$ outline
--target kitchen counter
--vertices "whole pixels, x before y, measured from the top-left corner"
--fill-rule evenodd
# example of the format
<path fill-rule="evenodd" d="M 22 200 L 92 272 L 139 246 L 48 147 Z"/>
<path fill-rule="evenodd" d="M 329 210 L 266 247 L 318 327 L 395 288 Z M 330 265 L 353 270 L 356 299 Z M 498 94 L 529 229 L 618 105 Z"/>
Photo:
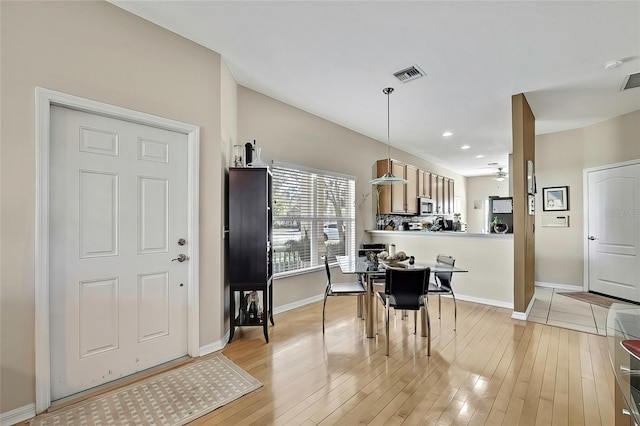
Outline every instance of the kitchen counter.
<path fill-rule="evenodd" d="M 457 299 L 513 309 L 514 293 L 514 257 L 513 234 L 494 234 L 447 231 L 438 232 L 424 231 L 399 231 L 367 230 L 371 243 L 396 244 L 396 251 L 403 251 L 409 256 L 414 256 L 417 263 L 424 262 L 433 262 L 438 254 L 447 254 L 456 258 L 456 265 L 469 271 L 468 273 L 458 274 L 454 277 L 452 283 Z"/>
<path fill-rule="evenodd" d="M 499 238 L 513 240 L 513 234 L 481 233 L 473 233 L 457 231 L 434 231 L 436 232 L 420 230 L 422 231 L 401 231 L 393 230 L 395 231 L 383 230 L 367 230 L 364 231 L 372 235 L 398 235 L 415 237 L 430 236 L 443 236 L 466 237 L 489 238 Z"/>

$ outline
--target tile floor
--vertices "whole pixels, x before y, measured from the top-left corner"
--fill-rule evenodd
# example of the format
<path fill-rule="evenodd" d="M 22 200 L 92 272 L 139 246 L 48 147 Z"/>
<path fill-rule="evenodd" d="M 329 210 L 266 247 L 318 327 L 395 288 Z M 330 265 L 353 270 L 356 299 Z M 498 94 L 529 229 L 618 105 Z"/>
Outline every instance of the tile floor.
<path fill-rule="evenodd" d="M 550 288 L 536 287 L 534 296 L 535 300 L 528 317 L 528 321 L 536 322 L 569 329 L 602 335 L 606 335 L 606 321 L 608 309 L 564 296 L 558 293 L 567 290 L 558 290 Z"/>

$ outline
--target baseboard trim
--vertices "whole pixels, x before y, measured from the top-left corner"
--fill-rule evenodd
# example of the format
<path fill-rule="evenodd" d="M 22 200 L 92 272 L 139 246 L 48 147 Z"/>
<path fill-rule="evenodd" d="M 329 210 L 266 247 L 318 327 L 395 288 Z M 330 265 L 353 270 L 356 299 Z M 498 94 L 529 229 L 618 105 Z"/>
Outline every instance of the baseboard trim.
<path fill-rule="evenodd" d="M 526 312 L 519 312 L 513 311 L 512 314 L 512 319 L 522 320 L 526 321 L 535 301 L 535 297 L 532 297 L 525 311 Z"/>
<path fill-rule="evenodd" d="M 31 403 L 22 407 L 9 411 L 5 413 L 0 413 L 0 426 L 9 426 L 29 419 L 35 417 L 35 403 Z"/>
<path fill-rule="evenodd" d="M 513 311 L 511 317 L 513 319 L 526 321 L 527 319 L 527 313 L 525 312 L 519 312 Z"/>
<path fill-rule="evenodd" d="M 278 314 L 310 304 L 324 299 L 324 294 L 319 294 L 321 295 L 317 295 L 291 303 L 274 308 L 274 314 Z"/>
<path fill-rule="evenodd" d="M 581 285 L 573 285 L 553 283 L 536 281 L 535 284 L 536 287 L 551 288 L 569 291 L 584 291 L 584 287 Z"/>
<path fill-rule="evenodd" d="M 456 293 L 456 300 L 468 301 L 481 304 L 493 306 L 510 309 L 513 309 L 513 302 L 502 301 L 491 299 L 480 298 Z M 442 297 L 451 297 L 443 295 Z"/>
<path fill-rule="evenodd" d="M 206 345 L 200 347 L 200 356 L 204 356 L 221 350 L 225 347 L 229 340 L 230 330 L 227 330 L 222 339 L 216 342 Z"/>

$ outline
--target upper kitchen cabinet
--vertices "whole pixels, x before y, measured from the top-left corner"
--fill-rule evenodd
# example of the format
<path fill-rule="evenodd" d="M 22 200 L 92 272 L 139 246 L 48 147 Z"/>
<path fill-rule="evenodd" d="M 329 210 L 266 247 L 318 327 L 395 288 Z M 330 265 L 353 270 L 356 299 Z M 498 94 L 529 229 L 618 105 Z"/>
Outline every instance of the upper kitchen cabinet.
<path fill-rule="evenodd" d="M 419 214 L 419 197 L 427 197 L 433 199 L 434 209 L 434 214 L 454 214 L 454 183 L 453 179 L 443 177 L 417 168 L 417 167 L 394 160 L 383 159 L 377 161 L 374 167 L 374 177 L 380 177 L 387 173 L 390 165 L 392 174 L 397 177 L 401 177 L 407 180 L 408 184 L 381 185 L 379 195 L 379 214 Z"/>
<path fill-rule="evenodd" d="M 418 210 L 418 168 L 391 159 L 391 172 L 394 176 L 403 178 L 409 181 L 407 184 L 382 185 L 379 194 L 379 214 L 416 214 Z M 386 159 L 376 161 L 375 172 L 376 177 L 380 177 L 388 172 L 389 161 Z"/>
<path fill-rule="evenodd" d="M 404 178 L 409 181 L 405 186 L 405 213 L 417 214 L 418 210 L 418 170 L 416 167 L 409 165 L 405 165 L 405 174 Z"/>
<path fill-rule="evenodd" d="M 431 198 L 431 173 L 422 170 L 418 170 L 418 197 L 424 197 Z"/>

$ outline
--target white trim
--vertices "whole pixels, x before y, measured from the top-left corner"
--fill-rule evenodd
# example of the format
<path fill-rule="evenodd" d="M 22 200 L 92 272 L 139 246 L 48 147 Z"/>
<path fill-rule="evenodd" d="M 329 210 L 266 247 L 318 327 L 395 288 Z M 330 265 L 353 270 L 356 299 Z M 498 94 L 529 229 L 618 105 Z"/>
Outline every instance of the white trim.
<path fill-rule="evenodd" d="M 592 172 L 605 170 L 632 165 L 640 164 L 640 158 L 637 159 L 611 164 L 592 167 L 583 169 L 583 287 L 583 291 L 588 292 L 589 290 L 589 246 L 588 242 L 589 232 L 589 199 L 588 174 Z"/>
<path fill-rule="evenodd" d="M 568 291 L 583 291 L 583 287 L 579 285 L 573 285 L 553 283 L 545 282 L 535 281 L 535 286 L 537 287 L 558 289 Z"/>
<path fill-rule="evenodd" d="M 196 357 L 200 355 L 199 334 L 199 145 L 199 127 L 194 125 L 164 118 L 55 91 L 43 88 L 35 87 L 35 123 L 36 195 L 35 206 L 35 360 L 35 412 L 40 413 L 47 409 L 51 403 L 49 323 L 50 319 L 49 304 L 49 197 L 50 171 L 49 167 L 50 151 L 50 112 L 52 104 L 91 113 L 186 134 L 188 142 L 188 207 L 187 254 L 190 260 L 188 266 L 188 335 L 187 350 L 189 356 Z"/>
<path fill-rule="evenodd" d="M 0 413 L 0 426 L 6 426 L 13 425 L 31 418 L 35 416 L 35 406 L 34 402 L 29 404 L 10 411 L 4 413 Z"/>
<path fill-rule="evenodd" d="M 221 340 L 200 347 L 200 356 L 204 356 L 221 350 L 225 347 L 229 339 L 230 334 L 230 330 L 228 330 L 224 335 Z"/>
<path fill-rule="evenodd" d="M 513 319 L 526 321 L 527 319 L 528 313 L 526 312 L 519 312 L 513 311 L 511 317 Z"/>
<path fill-rule="evenodd" d="M 323 300 L 324 294 L 317 295 L 307 298 L 274 308 L 274 315 L 298 308 L 319 301 Z"/>
<path fill-rule="evenodd" d="M 467 301 L 485 305 L 493 306 L 510 309 L 513 309 L 514 305 L 513 302 L 502 301 L 500 300 L 482 298 L 456 293 L 455 296 L 457 300 Z M 451 297 L 443 295 L 442 297 Z"/>

